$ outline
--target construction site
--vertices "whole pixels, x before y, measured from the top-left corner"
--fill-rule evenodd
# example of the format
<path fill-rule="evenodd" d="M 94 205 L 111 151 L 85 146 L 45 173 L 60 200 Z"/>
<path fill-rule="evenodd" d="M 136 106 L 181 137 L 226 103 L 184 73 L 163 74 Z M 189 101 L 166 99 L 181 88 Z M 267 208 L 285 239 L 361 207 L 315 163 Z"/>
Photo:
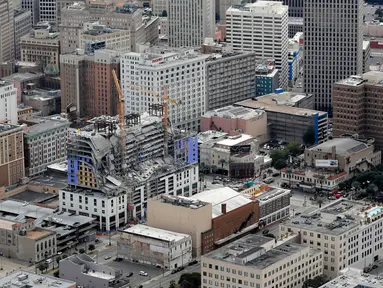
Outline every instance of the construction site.
<path fill-rule="evenodd" d="M 96 204 L 90 211 L 87 206 L 82 209 L 81 201 L 76 201 L 73 197 L 69 207 L 61 206 L 65 211 L 77 214 L 93 216 L 99 221 L 101 230 L 108 230 L 120 227 L 127 223 L 134 223 L 145 218 L 146 205 L 147 199 L 163 194 L 190 196 L 199 192 L 198 149 L 198 140 L 196 135 L 188 135 L 184 132 L 169 127 L 165 134 L 163 123 L 163 118 L 157 109 L 151 109 L 149 113 L 128 115 L 124 117 L 123 130 L 121 130 L 120 120 L 116 117 L 104 116 L 95 118 L 87 121 L 87 125 L 79 129 L 72 129 L 69 134 L 68 147 L 68 187 L 62 191 L 96 199 L 90 204 L 103 203 L 108 203 L 116 197 L 115 203 L 121 204 L 115 209 L 112 209 L 117 206 L 101 204 L 98 211 Z M 60 199 L 61 203 L 68 199 Z"/>

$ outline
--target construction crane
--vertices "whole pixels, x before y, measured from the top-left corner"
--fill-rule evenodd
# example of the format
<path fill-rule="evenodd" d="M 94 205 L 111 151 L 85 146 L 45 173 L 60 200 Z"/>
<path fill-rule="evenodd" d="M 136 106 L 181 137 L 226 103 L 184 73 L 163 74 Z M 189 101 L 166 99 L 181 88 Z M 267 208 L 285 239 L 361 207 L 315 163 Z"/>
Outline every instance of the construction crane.
<path fill-rule="evenodd" d="M 119 81 L 117 77 L 116 71 L 113 68 L 112 73 L 114 81 L 119 97 L 119 102 L 117 106 L 118 110 L 119 123 L 118 124 L 120 129 L 119 133 L 119 137 L 121 153 L 121 169 L 125 168 L 124 167 L 125 154 L 126 146 L 126 141 L 125 137 L 126 135 L 125 114 L 125 104 L 124 97 L 122 93 Z"/>
<path fill-rule="evenodd" d="M 181 104 L 181 102 L 173 99 L 170 99 L 167 95 L 167 87 L 163 87 L 163 95 L 159 92 L 154 91 L 141 88 L 141 87 L 129 84 L 126 85 L 130 87 L 130 88 L 137 91 L 146 93 L 162 99 L 162 123 L 164 130 L 165 149 L 164 153 L 166 157 L 168 154 L 168 141 L 169 137 L 168 126 L 168 112 L 169 106 L 168 108 L 169 103 L 177 104 Z"/>

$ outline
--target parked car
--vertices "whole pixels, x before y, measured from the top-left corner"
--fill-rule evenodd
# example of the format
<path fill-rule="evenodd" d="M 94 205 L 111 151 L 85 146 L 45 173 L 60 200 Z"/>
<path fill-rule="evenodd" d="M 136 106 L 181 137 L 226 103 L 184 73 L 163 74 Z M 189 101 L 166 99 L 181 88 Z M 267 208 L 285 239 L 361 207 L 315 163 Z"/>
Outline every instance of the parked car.
<path fill-rule="evenodd" d="M 123 261 L 123 258 L 119 257 L 118 257 L 114 259 L 114 261 L 119 262 Z"/>
<path fill-rule="evenodd" d="M 45 262 L 48 264 L 52 263 L 52 259 L 47 259 Z"/>
<path fill-rule="evenodd" d="M 189 262 L 189 266 L 197 264 L 199 262 L 196 260 L 192 260 L 194 261 Z"/>
<path fill-rule="evenodd" d="M 269 234 L 269 230 L 267 229 L 266 229 L 262 231 L 263 236 L 264 235 Z"/>
<path fill-rule="evenodd" d="M 131 272 L 125 277 L 132 277 L 133 276 L 133 272 Z"/>
<path fill-rule="evenodd" d="M 141 276 L 148 276 L 148 273 L 144 271 L 140 271 L 139 274 Z"/>
<path fill-rule="evenodd" d="M 95 240 L 95 243 L 98 243 L 100 241 L 97 237 Z"/>
<path fill-rule="evenodd" d="M 108 260 L 112 258 L 110 255 L 108 255 L 104 257 L 104 260 Z"/>
<path fill-rule="evenodd" d="M 263 182 L 267 184 L 272 184 L 270 183 L 274 182 L 274 179 L 271 177 L 269 177 L 263 180 Z"/>

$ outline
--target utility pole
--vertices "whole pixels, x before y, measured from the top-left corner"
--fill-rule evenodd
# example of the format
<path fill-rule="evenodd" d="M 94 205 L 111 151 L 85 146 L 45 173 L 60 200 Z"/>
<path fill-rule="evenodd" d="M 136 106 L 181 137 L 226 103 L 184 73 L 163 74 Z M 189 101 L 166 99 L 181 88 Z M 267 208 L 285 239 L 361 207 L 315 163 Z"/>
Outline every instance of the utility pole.
<path fill-rule="evenodd" d="M 109 246 L 111 246 L 111 232 L 109 229 Z"/>

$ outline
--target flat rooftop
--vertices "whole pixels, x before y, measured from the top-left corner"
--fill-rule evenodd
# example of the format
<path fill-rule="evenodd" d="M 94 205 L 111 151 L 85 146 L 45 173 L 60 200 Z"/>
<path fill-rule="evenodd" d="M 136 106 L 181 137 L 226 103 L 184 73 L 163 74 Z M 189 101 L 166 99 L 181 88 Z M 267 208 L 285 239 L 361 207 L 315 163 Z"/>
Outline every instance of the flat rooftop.
<path fill-rule="evenodd" d="M 8 124 L 6 123 L 1 123 L 0 121 L 0 133 L 5 132 L 7 132 L 13 130 L 17 131 L 16 130 L 16 129 L 18 130 L 22 130 L 22 126 Z"/>
<path fill-rule="evenodd" d="M 11 273 L 4 277 L 0 278 L 0 287 L 17 288 L 23 287 L 38 288 L 45 288 L 49 287 L 62 288 L 76 287 L 76 283 L 72 281 L 54 277 L 47 274 L 42 275 L 40 274 L 36 274 L 32 272 L 24 270 L 18 270 Z"/>
<path fill-rule="evenodd" d="M 271 112 L 288 114 L 293 115 L 307 117 L 311 117 L 315 115 L 323 116 L 328 114 L 326 112 L 297 107 L 294 107 L 297 101 L 304 99 L 301 97 L 294 97 L 301 94 L 286 92 L 278 94 L 270 94 L 263 96 L 255 98 L 255 100 L 251 99 L 235 103 L 235 106 L 240 106 L 255 109 L 261 109 L 267 112 Z M 281 99 L 280 97 L 285 97 L 283 96 L 288 95 L 288 100 Z"/>
<path fill-rule="evenodd" d="M 198 200 L 212 204 L 212 217 L 215 218 L 223 214 L 222 211 L 222 204 L 226 204 L 226 213 L 236 209 L 252 202 L 251 200 L 240 193 L 228 187 L 221 187 L 223 188 L 214 189 L 206 191 L 200 192 L 188 198 Z"/>
<path fill-rule="evenodd" d="M 28 231 L 25 237 L 32 239 L 39 239 L 54 233 L 55 232 L 51 231 L 37 227 L 33 230 L 32 231 Z"/>
<path fill-rule="evenodd" d="M 285 13 L 288 9 L 288 6 L 284 5 L 281 5 L 283 4 L 278 2 L 262 1 L 258 1 L 258 2 L 246 4 L 236 4 L 231 6 L 227 11 L 228 12 L 241 11 L 253 11 L 261 13 L 265 13 L 261 10 L 265 10 L 270 13 L 281 14 Z"/>
<path fill-rule="evenodd" d="M 33 80 L 38 79 L 44 76 L 44 74 L 39 72 L 26 72 L 24 73 L 15 73 L 9 76 L 2 78 L 3 80 L 11 82 L 17 81 L 20 82 Z M 25 63 L 23 62 L 18 62 L 21 63 Z"/>
<path fill-rule="evenodd" d="M 308 230 L 331 235 L 340 235 L 352 229 L 359 227 L 363 229 L 369 225 L 373 225 L 373 221 L 369 222 L 367 218 L 373 218 L 378 215 L 379 216 L 383 212 L 383 207 L 375 206 L 372 204 L 367 204 L 360 202 L 343 199 L 340 199 L 319 209 L 308 211 L 292 218 L 293 219 L 288 220 L 283 223 L 284 226 Z"/>
<path fill-rule="evenodd" d="M 93 219 L 89 217 L 78 215 L 71 215 L 67 212 L 60 214 L 54 213 L 54 209 L 39 206 L 25 202 L 20 202 L 12 200 L 6 200 L 0 203 L 0 214 L 3 214 L 3 217 L 12 217 L 20 219 L 23 217 L 28 218 L 43 220 L 64 225 L 72 226 L 77 225 L 81 225 L 93 222 Z"/>
<path fill-rule="evenodd" d="M 44 192 L 36 192 L 28 189 L 24 191 L 14 195 L 8 198 L 13 200 L 22 201 L 33 203 L 41 203 L 49 200 L 53 198 L 58 198 L 58 194 L 54 193 Z"/>
<path fill-rule="evenodd" d="M 332 149 L 335 145 L 336 149 L 336 154 L 343 156 L 352 155 L 350 154 L 357 153 L 366 149 L 370 146 L 369 145 L 363 142 L 351 138 L 347 138 L 345 137 L 343 138 L 334 138 L 322 143 L 312 147 L 308 148 L 308 150 L 328 153 L 332 153 Z"/>
<path fill-rule="evenodd" d="M 46 119 L 42 119 L 40 123 L 27 127 L 27 132 L 26 130 L 25 136 L 26 138 L 33 137 L 41 133 L 52 130 L 67 126 L 67 127 L 71 126 L 69 121 L 51 120 Z"/>
<path fill-rule="evenodd" d="M 186 238 L 189 238 L 190 236 L 186 234 L 174 232 L 166 230 L 155 228 L 148 226 L 140 224 L 138 224 L 124 230 L 123 231 L 123 232 L 140 236 L 147 237 L 160 240 L 163 241 L 169 242 L 176 241 L 174 242 L 180 241 Z"/>
<path fill-rule="evenodd" d="M 198 143 L 201 144 L 207 143 L 210 142 L 214 143 L 218 141 L 218 139 L 221 139 L 227 136 L 228 134 L 229 133 L 213 130 L 209 130 L 207 131 L 198 133 Z"/>
<path fill-rule="evenodd" d="M 166 195 L 162 194 L 164 195 L 160 195 L 156 197 L 158 198 L 152 198 L 153 200 L 160 201 L 164 203 L 176 206 L 180 206 L 185 207 L 192 209 L 198 209 L 207 205 L 209 205 L 209 203 L 187 197 L 182 196 Z"/>
<path fill-rule="evenodd" d="M 253 234 L 250 234 L 225 246 L 211 252 L 201 257 L 232 263 L 236 265 L 252 267 L 261 270 L 305 249 L 309 249 L 311 254 L 319 251 L 315 250 L 312 250 L 308 247 L 297 243 L 283 243 L 275 248 L 271 248 L 275 243 L 275 239 Z"/>
<path fill-rule="evenodd" d="M 17 222 L 5 219 L 0 219 L 0 229 L 12 231 L 13 229 L 13 225 L 17 224 Z"/>
<path fill-rule="evenodd" d="M 359 288 L 363 287 L 374 288 L 379 288 L 383 287 L 383 278 L 380 276 L 363 273 L 363 271 L 358 269 L 352 268 L 347 268 L 341 271 L 342 275 L 334 279 L 319 287 L 320 288 Z"/>
<path fill-rule="evenodd" d="M 254 137 L 250 135 L 244 134 L 239 134 L 241 135 L 233 136 L 229 136 L 225 139 L 221 140 L 216 143 L 218 145 L 227 146 L 232 147 L 230 146 L 235 146 L 241 144 L 241 143 L 249 140 L 254 139 Z"/>
<path fill-rule="evenodd" d="M 232 105 L 214 110 L 209 111 L 205 113 L 202 117 L 222 117 L 230 119 L 234 118 L 235 119 L 240 119 L 249 120 L 258 117 L 266 112 L 262 110 L 247 109 L 249 108 L 230 106 Z"/>

